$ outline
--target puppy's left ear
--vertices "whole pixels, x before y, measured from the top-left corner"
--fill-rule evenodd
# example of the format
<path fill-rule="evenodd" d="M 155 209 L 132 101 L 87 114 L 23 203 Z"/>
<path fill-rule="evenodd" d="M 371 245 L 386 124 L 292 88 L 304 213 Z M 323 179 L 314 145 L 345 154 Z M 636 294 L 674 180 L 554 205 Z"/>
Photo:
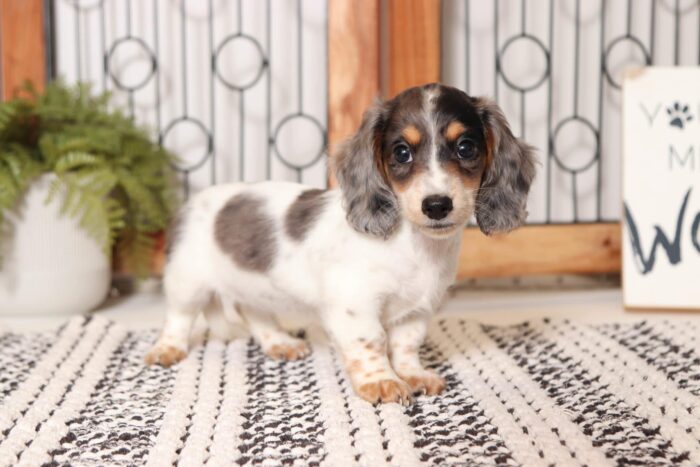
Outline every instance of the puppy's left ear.
<path fill-rule="evenodd" d="M 378 102 L 365 113 L 359 130 L 338 149 L 331 159 L 331 164 L 342 192 L 347 220 L 357 231 L 385 238 L 392 234 L 399 222 L 398 200 L 386 180 L 381 167 L 381 146 L 387 110 L 384 103 Z"/>
<path fill-rule="evenodd" d="M 476 218 L 480 228 L 486 235 L 498 232 L 508 232 L 523 224 L 527 216 L 527 197 L 535 172 L 534 148 L 518 139 L 513 135 L 504 115 L 496 103 L 489 99 L 481 97 L 472 99 L 484 126 L 488 154 L 486 167 L 477 196 L 476 205 Z"/>

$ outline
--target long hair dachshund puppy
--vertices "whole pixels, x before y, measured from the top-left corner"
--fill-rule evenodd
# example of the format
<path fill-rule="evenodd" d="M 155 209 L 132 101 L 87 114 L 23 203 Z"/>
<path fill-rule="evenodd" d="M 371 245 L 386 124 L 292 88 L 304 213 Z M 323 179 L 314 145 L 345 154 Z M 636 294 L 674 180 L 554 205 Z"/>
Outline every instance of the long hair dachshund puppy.
<path fill-rule="evenodd" d="M 343 358 L 348 375 L 357 394 L 368 401 L 408 403 L 414 393 L 439 394 L 444 387 L 444 379 L 423 367 L 418 354 L 429 320 L 455 276 L 462 229 L 474 213 L 483 233 L 506 232 L 522 224 L 526 217 L 526 199 L 535 170 L 532 148 L 514 137 L 500 109 L 491 100 L 471 97 L 455 88 L 434 84 L 408 89 L 396 97 L 367 110 L 360 128 L 330 160 L 341 189 L 319 190 L 292 183 L 273 182 L 228 184 L 211 187 L 194 196 L 184 209 L 178 235 L 165 268 L 164 284 L 168 307 L 164 330 L 145 361 L 168 366 L 187 356 L 189 332 L 197 315 L 215 301 L 229 318 L 242 319 L 267 355 L 273 358 L 300 359 L 309 353 L 305 342 L 282 331 L 273 316 L 291 310 L 312 310 Z"/>

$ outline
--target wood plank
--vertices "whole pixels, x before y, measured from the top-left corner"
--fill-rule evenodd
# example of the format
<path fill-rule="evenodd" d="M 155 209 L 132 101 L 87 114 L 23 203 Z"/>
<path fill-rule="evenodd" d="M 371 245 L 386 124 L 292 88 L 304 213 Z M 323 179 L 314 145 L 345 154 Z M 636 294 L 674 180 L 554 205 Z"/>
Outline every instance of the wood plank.
<path fill-rule="evenodd" d="M 0 71 L 2 75 L 2 87 L 1 91 L 3 99 L 11 98 L 19 87 L 27 80 L 32 81 L 38 89 L 42 89 L 46 79 L 45 60 L 45 43 L 43 21 L 43 0 L 0 0 Z"/>
<path fill-rule="evenodd" d="M 389 0 L 387 6 L 388 45 L 389 67 L 387 86 L 387 92 L 390 97 L 409 87 L 432 82 L 440 81 L 440 57 L 441 53 L 440 40 L 440 0 Z"/>
<path fill-rule="evenodd" d="M 379 95 L 380 90 L 379 45 L 379 0 L 328 0 L 328 131 L 329 153 L 335 151 L 338 144 L 355 132 L 359 127 L 363 113 Z M 331 186 L 335 184 L 331 175 Z"/>
<path fill-rule="evenodd" d="M 617 273 L 621 271 L 621 228 L 619 223 L 600 223 L 596 224 L 582 224 L 525 226 L 506 235 L 487 237 L 477 228 L 467 228 L 463 234 L 458 273 L 458 279 L 481 277 L 493 277 L 558 274 L 584 274 Z"/>

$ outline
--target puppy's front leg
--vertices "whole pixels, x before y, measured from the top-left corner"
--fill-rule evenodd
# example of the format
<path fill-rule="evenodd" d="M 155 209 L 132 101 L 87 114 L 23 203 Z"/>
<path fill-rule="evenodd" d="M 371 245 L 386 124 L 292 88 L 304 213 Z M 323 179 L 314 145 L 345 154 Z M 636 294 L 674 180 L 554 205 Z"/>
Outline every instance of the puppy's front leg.
<path fill-rule="evenodd" d="M 330 335 L 343 357 L 347 371 L 356 392 L 359 396 L 371 403 L 385 402 L 394 402 L 408 405 L 411 399 L 409 386 L 396 375 L 391 366 L 387 353 L 387 341 L 386 334 L 379 321 L 377 314 L 370 312 L 363 312 L 355 308 L 342 308 L 329 313 L 325 318 L 325 325 Z"/>
<path fill-rule="evenodd" d="M 439 394 L 445 388 L 445 380 L 434 372 L 424 368 L 420 362 L 419 352 L 421 344 L 425 341 L 429 315 L 412 316 L 406 320 L 392 326 L 389 330 L 389 341 L 391 357 L 391 363 L 395 371 L 402 379 L 408 383 L 414 393 L 425 393 L 429 395 Z"/>

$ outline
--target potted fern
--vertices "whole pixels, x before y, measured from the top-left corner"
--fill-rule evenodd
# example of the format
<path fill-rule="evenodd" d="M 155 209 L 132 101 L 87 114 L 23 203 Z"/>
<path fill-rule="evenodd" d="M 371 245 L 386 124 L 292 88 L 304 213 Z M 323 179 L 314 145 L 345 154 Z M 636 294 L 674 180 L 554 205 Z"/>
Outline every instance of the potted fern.
<path fill-rule="evenodd" d="M 0 313 L 41 313 L 82 312 L 97 306 L 107 295 L 111 274 L 111 257 L 115 244 L 132 271 L 143 273 L 147 270 L 154 244 L 154 235 L 164 230 L 174 209 L 175 180 L 172 170 L 172 157 L 120 111 L 108 109 L 109 95 L 92 96 L 87 85 L 68 86 L 56 81 L 39 94 L 31 85 L 26 85 L 21 97 L 0 104 Z"/>

